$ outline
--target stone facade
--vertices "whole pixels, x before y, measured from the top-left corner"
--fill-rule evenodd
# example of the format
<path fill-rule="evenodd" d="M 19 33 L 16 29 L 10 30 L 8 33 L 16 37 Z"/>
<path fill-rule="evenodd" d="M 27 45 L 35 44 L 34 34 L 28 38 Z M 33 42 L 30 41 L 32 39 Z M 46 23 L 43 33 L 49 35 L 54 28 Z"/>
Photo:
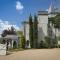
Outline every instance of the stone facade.
<path fill-rule="evenodd" d="M 24 22 L 23 34 L 25 36 L 26 42 L 25 48 L 26 46 L 26 48 L 30 48 L 30 44 L 29 35 L 29 23 L 28 22 Z M 28 46 L 27 43 L 27 42 L 29 42 Z"/>
<path fill-rule="evenodd" d="M 48 10 L 49 11 L 38 11 L 38 16 L 37 14 L 38 22 L 38 45 L 39 45 L 41 40 L 45 40 L 43 39 L 47 36 L 51 37 L 52 41 L 53 40 L 55 39 L 55 35 L 59 36 L 58 35 L 60 36 L 59 32 L 60 32 L 57 28 L 56 32 L 54 27 L 50 22 L 50 27 L 48 27 L 48 18 L 55 17 L 57 12 L 53 11 L 55 10 L 51 4 Z M 24 35 L 27 41 L 28 39 L 30 42 L 29 37 L 29 23 L 27 24 L 28 23 L 24 23 L 24 27 L 23 31 L 24 29 L 23 33 L 24 31 Z M 30 49 L 30 45 L 29 43 L 29 47 Z M 49 36 L 49 34 L 50 34 L 50 35 Z M 27 48 L 28 48 L 28 47 L 27 46 Z"/>
<path fill-rule="evenodd" d="M 44 40 L 44 37 L 47 36 L 48 32 L 47 34 L 47 30 L 48 26 L 47 27 L 48 23 L 48 12 L 46 11 L 39 11 L 38 14 L 38 43 L 40 40 Z"/>
<path fill-rule="evenodd" d="M 45 36 L 49 35 L 48 34 L 47 32 L 48 28 L 47 30 L 48 26 L 47 27 L 48 23 L 48 12 L 46 11 L 39 11 L 37 17 L 38 15 L 38 45 L 39 45 L 41 40 L 44 40 Z M 26 45 L 27 48 L 30 48 L 30 44 L 29 35 L 29 23 L 25 22 L 24 25 L 24 30 L 23 28 L 24 31 L 23 32 L 27 43 L 27 39 L 29 41 L 29 45 L 28 46 Z"/>
<path fill-rule="evenodd" d="M 6 44 L 7 42 L 8 49 L 11 48 L 15 47 L 14 46 L 14 42 L 16 45 L 16 47 L 18 47 L 19 37 L 16 35 L 5 35 L 7 36 L 3 37 L 2 37 L 4 41 L 5 39 Z"/>

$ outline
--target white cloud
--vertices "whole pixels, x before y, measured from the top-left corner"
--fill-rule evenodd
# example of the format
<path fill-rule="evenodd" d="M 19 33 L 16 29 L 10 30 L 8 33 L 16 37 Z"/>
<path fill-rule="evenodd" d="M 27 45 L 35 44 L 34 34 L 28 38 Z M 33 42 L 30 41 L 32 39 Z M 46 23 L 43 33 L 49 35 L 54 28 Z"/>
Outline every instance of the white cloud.
<path fill-rule="evenodd" d="M 18 2 L 17 0 L 16 5 L 16 10 L 23 10 L 24 7 L 19 0 Z"/>
<path fill-rule="evenodd" d="M 12 25 L 16 30 L 20 30 L 20 29 L 17 25 L 13 24 L 11 24 L 7 21 L 2 21 L 4 20 L 0 19 L 0 35 L 4 29 L 8 29 L 9 28 L 10 29 Z"/>
<path fill-rule="evenodd" d="M 48 9 L 45 10 L 48 11 Z"/>

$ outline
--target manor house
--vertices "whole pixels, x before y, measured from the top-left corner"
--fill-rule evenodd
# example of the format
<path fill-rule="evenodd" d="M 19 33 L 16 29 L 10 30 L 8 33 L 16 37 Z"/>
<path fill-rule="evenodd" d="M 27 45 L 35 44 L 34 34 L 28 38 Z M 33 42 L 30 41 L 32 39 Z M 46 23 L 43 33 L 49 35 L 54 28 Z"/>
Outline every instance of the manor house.
<path fill-rule="evenodd" d="M 38 25 L 38 47 L 39 45 L 41 40 L 44 40 L 45 37 L 48 36 L 49 32 L 50 33 L 52 34 L 50 34 L 52 39 L 56 38 L 55 37 L 55 29 L 52 25 L 51 23 L 49 29 L 48 26 L 48 18 L 56 16 L 55 11 L 53 10 L 55 10 L 51 4 L 48 10 L 49 11 L 38 11 L 37 13 Z M 28 45 L 26 44 L 27 49 L 28 48 L 32 48 L 30 46 L 29 33 L 29 23 L 28 22 L 24 22 L 23 31 L 24 37 L 25 35 L 26 42 L 29 41 L 29 44 Z M 56 10 L 56 12 L 57 12 L 57 11 Z M 51 32 L 51 31 L 52 31 L 53 32 Z M 56 33 L 57 33 L 57 32 L 56 31 Z"/>

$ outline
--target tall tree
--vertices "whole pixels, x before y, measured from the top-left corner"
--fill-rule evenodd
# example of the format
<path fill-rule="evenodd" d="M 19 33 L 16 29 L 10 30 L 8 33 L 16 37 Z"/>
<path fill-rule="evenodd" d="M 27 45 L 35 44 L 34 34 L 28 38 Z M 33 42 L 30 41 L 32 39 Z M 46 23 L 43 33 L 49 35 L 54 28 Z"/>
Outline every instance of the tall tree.
<path fill-rule="evenodd" d="M 55 26 L 55 36 L 56 42 L 55 40 L 56 46 L 58 42 L 57 39 L 56 32 L 56 28 L 60 29 L 60 13 L 58 14 L 54 17 L 55 19 L 54 28 Z"/>
<path fill-rule="evenodd" d="M 29 20 L 29 36 L 31 48 L 33 48 L 33 23 L 31 14 L 30 13 Z"/>
<path fill-rule="evenodd" d="M 54 17 L 55 19 L 55 28 L 60 28 L 60 14 L 58 14 Z"/>
<path fill-rule="evenodd" d="M 56 33 L 56 28 L 60 29 L 60 13 L 55 16 L 56 17 L 49 18 L 49 21 L 53 23 L 51 24 L 54 24 L 55 30 L 55 44 L 57 45 Z"/>
<path fill-rule="evenodd" d="M 5 37 L 7 35 L 8 31 L 7 30 L 3 30 L 2 34 L 0 35 L 3 37 Z"/>
<path fill-rule="evenodd" d="M 7 36 L 8 35 L 16 35 L 16 31 L 14 31 L 14 27 L 11 27 L 11 31 L 10 29 L 8 30 L 3 30 L 2 34 L 0 35 L 3 37 Z M 8 46 L 9 40 L 5 41 L 7 42 L 7 49 L 8 51 Z M 4 41 L 6 39 L 3 39 L 3 43 Z"/>
<path fill-rule="evenodd" d="M 21 31 L 16 31 L 19 38 L 19 42 L 18 47 L 21 48 L 22 48 L 22 43 L 21 39 L 22 41 L 23 32 Z"/>
<path fill-rule="evenodd" d="M 17 31 L 17 34 L 19 38 L 19 46 L 18 44 L 19 48 L 23 48 L 24 50 L 26 41 L 22 31 Z"/>
<path fill-rule="evenodd" d="M 49 18 L 49 21 L 52 22 L 52 25 L 53 23 L 55 28 L 60 28 L 60 14 L 58 14 L 54 17 Z"/>
<path fill-rule="evenodd" d="M 34 30 L 33 28 L 34 34 L 33 32 L 34 42 L 34 48 L 37 48 L 38 38 L 38 22 L 36 14 L 34 17 L 34 22 L 33 26 Z"/>
<path fill-rule="evenodd" d="M 11 33 L 16 35 L 16 32 L 14 27 L 12 25 L 11 27 Z"/>

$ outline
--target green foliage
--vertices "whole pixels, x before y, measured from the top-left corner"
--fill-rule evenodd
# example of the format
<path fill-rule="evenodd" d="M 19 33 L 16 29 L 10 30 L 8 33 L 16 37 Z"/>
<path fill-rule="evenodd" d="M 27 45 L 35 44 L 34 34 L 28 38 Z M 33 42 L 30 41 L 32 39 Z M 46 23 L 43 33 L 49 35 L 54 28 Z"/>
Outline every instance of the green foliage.
<path fill-rule="evenodd" d="M 45 41 L 41 40 L 40 43 L 40 48 L 48 48 L 48 45 Z"/>
<path fill-rule="evenodd" d="M 54 17 L 49 18 L 49 22 L 52 22 L 52 25 L 53 23 L 55 28 L 60 28 L 60 14 L 58 14 Z"/>
<path fill-rule="evenodd" d="M 8 30 L 3 30 L 2 34 L 0 35 L 3 37 L 5 37 L 7 35 L 13 35 L 11 34 L 16 35 L 16 32 L 13 26 L 12 26 L 10 31 L 10 29 Z"/>
<path fill-rule="evenodd" d="M 60 44 L 59 47 L 60 49 Z"/>
<path fill-rule="evenodd" d="M 16 31 L 19 38 L 19 42 L 18 47 L 21 48 L 22 48 L 22 41 L 21 43 L 22 39 L 23 33 L 22 31 Z"/>
<path fill-rule="evenodd" d="M 0 35 L 3 37 L 5 37 L 6 36 L 8 31 L 7 30 L 3 30 L 2 34 Z"/>
<path fill-rule="evenodd" d="M 59 42 L 60 40 L 60 35 L 58 38 Z"/>
<path fill-rule="evenodd" d="M 55 39 L 53 39 L 47 36 L 46 38 L 45 36 L 45 41 L 47 44 L 48 48 L 53 48 L 57 46 L 57 40 Z"/>
<path fill-rule="evenodd" d="M 30 13 L 29 20 L 29 36 L 31 48 L 33 48 L 33 23 L 31 14 Z"/>
<path fill-rule="evenodd" d="M 38 36 L 38 22 L 36 14 L 34 17 L 33 27 L 33 31 L 35 32 L 33 32 L 34 44 L 34 48 L 37 48 Z"/>
<path fill-rule="evenodd" d="M 40 44 L 40 48 L 44 48 L 44 43 L 41 39 Z"/>
<path fill-rule="evenodd" d="M 49 18 L 49 22 L 53 22 L 51 23 L 54 24 L 55 30 L 56 33 L 56 28 L 60 29 L 60 13 L 59 13 L 54 17 Z M 55 39 L 53 42 L 54 45 L 57 46 L 57 39 L 56 38 L 57 38 L 55 33 Z"/>
<path fill-rule="evenodd" d="M 24 35 L 23 37 L 23 32 L 21 31 L 17 31 L 17 35 L 19 36 L 19 48 L 23 48 L 24 50 L 25 46 L 25 42 L 26 43 Z"/>
<path fill-rule="evenodd" d="M 17 35 L 19 36 L 23 35 L 23 32 L 21 31 L 17 31 Z"/>
<path fill-rule="evenodd" d="M 57 14 L 56 18 L 55 16 L 55 26 L 56 28 L 60 28 L 60 14 Z"/>
<path fill-rule="evenodd" d="M 22 48 L 25 48 L 25 45 L 26 41 L 24 36 L 21 37 L 21 42 Z"/>
<path fill-rule="evenodd" d="M 0 39 L 0 43 L 2 43 L 3 39 L 1 37 Z"/>
<path fill-rule="evenodd" d="M 51 41 L 50 37 L 45 37 L 45 42 L 47 43 L 47 47 L 50 48 L 51 46 Z"/>
<path fill-rule="evenodd" d="M 55 19 L 56 18 L 53 17 L 49 18 L 49 22 L 48 20 L 49 24 L 51 22 L 53 25 L 55 23 Z"/>

